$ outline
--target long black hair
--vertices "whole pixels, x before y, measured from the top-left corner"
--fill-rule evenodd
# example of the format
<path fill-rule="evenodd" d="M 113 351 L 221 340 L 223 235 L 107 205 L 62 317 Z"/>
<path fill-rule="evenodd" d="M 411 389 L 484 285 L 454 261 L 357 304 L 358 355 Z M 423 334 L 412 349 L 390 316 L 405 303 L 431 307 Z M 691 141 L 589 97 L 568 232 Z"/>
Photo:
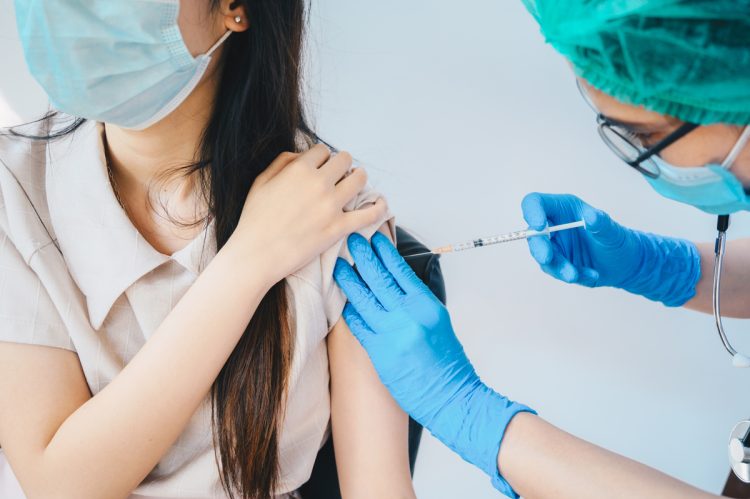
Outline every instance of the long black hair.
<path fill-rule="evenodd" d="M 230 37 L 225 49 L 221 79 L 213 113 L 203 138 L 202 153 L 209 176 L 206 186 L 210 186 L 210 212 L 215 218 L 217 248 L 223 246 L 236 227 L 246 198 L 253 181 L 281 152 L 297 150 L 297 139 L 300 134 L 312 141 L 312 134 L 305 123 L 301 94 L 302 50 L 305 22 L 305 0 L 237 0 L 233 5 L 245 8 L 251 26 L 246 32 Z M 238 344 L 221 371 L 212 388 L 214 432 L 223 486 L 231 498 L 236 491 L 243 498 L 263 498 L 272 496 L 278 481 L 278 444 L 288 378 L 292 361 L 294 338 L 289 322 L 286 289 L 283 281 L 273 287 L 262 300 Z M 220 0 L 211 0 L 217 8 Z"/>

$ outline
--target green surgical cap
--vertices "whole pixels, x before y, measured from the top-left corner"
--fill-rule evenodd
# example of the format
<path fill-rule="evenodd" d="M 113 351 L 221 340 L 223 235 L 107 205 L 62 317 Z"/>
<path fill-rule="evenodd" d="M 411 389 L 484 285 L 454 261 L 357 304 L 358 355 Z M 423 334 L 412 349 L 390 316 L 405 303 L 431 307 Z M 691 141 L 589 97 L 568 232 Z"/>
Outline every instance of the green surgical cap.
<path fill-rule="evenodd" d="M 546 40 L 571 62 L 576 73 L 596 88 L 626 103 L 643 106 L 650 110 L 700 124 L 721 123 L 744 125 L 750 123 L 750 0 L 522 0 L 536 19 Z"/>

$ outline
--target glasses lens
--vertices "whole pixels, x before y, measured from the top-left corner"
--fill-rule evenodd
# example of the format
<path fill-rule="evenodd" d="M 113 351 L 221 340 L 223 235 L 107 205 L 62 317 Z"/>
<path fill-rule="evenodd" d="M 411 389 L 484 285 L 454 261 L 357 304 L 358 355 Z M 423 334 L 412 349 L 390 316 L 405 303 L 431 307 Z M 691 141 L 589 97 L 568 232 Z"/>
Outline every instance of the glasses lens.
<path fill-rule="evenodd" d="M 634 168 L 638 169 L 642 173 L 653 178 L 657 178 L 660 174 L 660 170 L 658 166 L 651 157 L 650 157 L 638 163 L 640 164 Z"/>
<path fill-rule="evenodd" d="M 637 137 L 624 130 L 619 130 L 611 125 L 604 123 L 599 128 L 600 135 L 609 148 L 621 159 L 635 168 L 644 174 L 654 177 L 659 175 L 659 169 L 655 162 L 649 158 L 636 164 L 636 162 L 644 151 L 644 149 Z"/>
<path fill-rule="evenodd" d="M 617 131 L 609 125 L 604 124 L 598 128 L 603 140 L 618 157 L 629 163 L 634 161 L 641 155 L 641 149 L 635 144 L 633 140 L 629 139 L 625 133 Z"/>

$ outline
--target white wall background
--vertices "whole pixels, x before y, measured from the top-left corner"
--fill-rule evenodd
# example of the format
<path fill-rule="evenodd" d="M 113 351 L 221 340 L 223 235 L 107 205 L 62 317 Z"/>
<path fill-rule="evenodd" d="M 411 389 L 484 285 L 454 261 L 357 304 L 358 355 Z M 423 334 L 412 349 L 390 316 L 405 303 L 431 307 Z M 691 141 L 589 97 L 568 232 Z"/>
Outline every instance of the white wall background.
<path fill-rule="evenodd" d="M 571 192 L 610 212 L 621 223 L 651 231 L 700 240 L 713 239 L 714 218 L 658 198 L 642 180 L 617 161 L 595 135 L 593 116 L 578 95 L 566 64 L 543 40 L 519 1 L 478 0 L 466 3 L 437 0 L 359 2 L 328 0 L 314 3 L 311 14 L 310 101 L 321 135 L 368 165 L 375 186 L 387 194 L 399 221 L 433 245 L 524 227 L 519 203 L 527 191 Z M 592 290 L 561 284 L 540 272 L 522 243 L 443 258 L 453 320 L 481 375 L 497 389 L 536 408 L 547 419 L 573 433 L 708 490 L 718 493 L 727 475 L 726 440 L 732 424 L 750 414 L 750 372 L 733 369 L 708 316 L 666 308 L 613 289 Z M 43 95 L 25 72 L 15 36 L 10 0 L 0 0 L 0 126 L 32 118 L 47 108 Z M 426 436 L 414 478 L 420 498 L 497 497 L 484 475 Z M 746 322 L 727 321 L 733 341 L 750 351 Z M 750 230 L 747 216 L 737 216 L 731 236 L 738 238 Z"/>

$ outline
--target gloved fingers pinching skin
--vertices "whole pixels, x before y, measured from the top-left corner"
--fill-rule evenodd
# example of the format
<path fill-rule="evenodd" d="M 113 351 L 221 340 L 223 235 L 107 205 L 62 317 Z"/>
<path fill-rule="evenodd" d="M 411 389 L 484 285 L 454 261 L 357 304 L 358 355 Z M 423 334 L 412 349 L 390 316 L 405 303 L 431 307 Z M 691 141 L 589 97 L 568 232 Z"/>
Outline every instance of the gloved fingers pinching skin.
<path fill-rule="evenodd" d="M 478 466 L 491 476 L 495 486 L 506 494 L 516 497 L 497 469 L 498 449 L 507 424 L 516 413 L 530 409 L 510 401 L 482 383 L 454 331 L 446 308 L 410 268 L 387 237 L 376 233 L 370 244 L 363 244 L 362 236 L 349 236 L 349 249 L 358 267 L 359 274 L 346 261 L 339 259 L 335 266 L 334 277 L 351 302 L 344 307 L 343 317 L 366 351 L 380 379 L 400 406 L 450 448 L 455 450 L 466 460 Z M 383 307 L 382 301 L 393 305 Z"/>
<path fill-rule="evenodd" d="M 376 233 L 372 238 L 372 247 L 379 258 L 398 283 L 401 288 L 407 293 L 426 292 L 430 291 L 426 284 L 420 279 L 399 253 L 397 249 L 386 236 L 380 233 Z"/>
<path fill-rule="evenodd" d="M 358 272 L 371 291 L 386 310 L 392 310 L 399 306 L 405 294 L 394 277 L 384 265 L 374 251 L 369 241 L 361 235 L 356 233 L 349 236 L 347 242 L 349 250 L 352 256 Z M 389 240 L 384 235 L 380 234 L 382 238 Z"/>
<path fill-rule="evenodd" d="M 348 298 L 356 311 L 368 322 L 377 322 L 379 312 L 386 312 L 382 305 L 372 293 L 369 287 L 363 282 L 361 278 L 348 262 L 338 257 L 334 269 L 334 278 L 339 286 Z"/>
<path fill-rule="evenodd" d="M 342 313 L 344 319 L 353 335 L 359 340 L 363 347 L 367 348 L 367 343 L 372 335 L 378 334 L 373 331 L 362 317 L 350 302 L 347 302 Z"/>

